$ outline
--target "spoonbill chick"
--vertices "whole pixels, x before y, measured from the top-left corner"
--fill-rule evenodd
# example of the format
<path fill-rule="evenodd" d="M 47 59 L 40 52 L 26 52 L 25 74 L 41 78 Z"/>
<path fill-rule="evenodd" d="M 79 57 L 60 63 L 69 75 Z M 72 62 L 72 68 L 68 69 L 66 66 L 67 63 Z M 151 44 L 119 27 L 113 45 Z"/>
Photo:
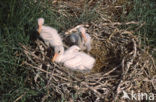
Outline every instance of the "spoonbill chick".
<path fill-rule="evenodd" d="M 71 42 L 77 45 L 83 50 L 87 49 L 87 51 L 90 51 L 91 49 L 91 38 L 89 34 L 87 33 L 86 32 L 85 28 L 83 26 L 79 26 L 77 29 L 78 32 L 76 33 L 72 33 L 70 36 L 70 38 Z"/>
<path fill-rule="evenodd" d="M 44 18 L 39 18 L 38 21 L 38 31 L 40 35 L 40 36 L 48 46 L 49 46 L 49 45 L 54 47 L 55 46 L 63 45 L 62 40 L 59 34 L 58 35 L 58 31 L 56 29 L 49 26 L 42 25 L 44 24 Z"/>
<path fill-rule="evenodd" d="M 95 61 L 95 59 L 89 55 L 83 52 L 80 52 L 80 47 L 79 47 L 75 45 L 73 45 L 64 52 L 64 50 L 63 46 L 61 47 L 62 46 L 55 47 L 55 54 L 52 60 L 54 63 L 54 61 L 59 63 L 63 63 L 65 67 L 69 68 L 73 70 L 86 71 L 88 71 L 92 69 L 94 65 Z"/>

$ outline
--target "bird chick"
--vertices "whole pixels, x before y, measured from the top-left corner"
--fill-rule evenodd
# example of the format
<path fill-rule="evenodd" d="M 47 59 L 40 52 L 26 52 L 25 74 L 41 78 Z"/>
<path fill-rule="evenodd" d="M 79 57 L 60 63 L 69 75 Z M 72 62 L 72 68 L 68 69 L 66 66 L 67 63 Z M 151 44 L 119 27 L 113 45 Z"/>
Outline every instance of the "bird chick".
<path fill-rule="evenodd" d="M 44 24 L 44 18 L 39 18 L 38 21 L 38 30 L 37 31 L 39 32 L 40 36 L 48 46 L 49 46 L 49 45 L 53 47 L 61 45 L 63 45 L 62 40 L 59 34 L 58 35 L 58 31 L 54 28 L 49 26 L 42 25 Z"/>
<path fill-rule="evenodd" d="M 59 63 L 63 63 L 65 67 L 69 68 L 73 70 L 85 71 L 89 71 L 93 68 L 95 61 L 95 59 L 91 56 L 83 52 L 80 52 L 80 48 L 78 46 L 74 45 L 73 45 L 64 52 L 63 48 L 61 47 L 56 47 L 55 50 L 55 54 L 52 60 L 54 63 L 54 61 Z"/>
<path fill-rule="evenodd" d="M 76 33 L 72 33 L 70 36 L 70 39 L 72 43 L 79 46 L 82 50 L 86 50 L 87 48 L 88 53 L 91 49 L 91 41 L 92 43 L 90 35 L 87 33 L 86 32 L 85 28 L 81 26 L 80 25 L 77 29 L 77 32 Z"/>

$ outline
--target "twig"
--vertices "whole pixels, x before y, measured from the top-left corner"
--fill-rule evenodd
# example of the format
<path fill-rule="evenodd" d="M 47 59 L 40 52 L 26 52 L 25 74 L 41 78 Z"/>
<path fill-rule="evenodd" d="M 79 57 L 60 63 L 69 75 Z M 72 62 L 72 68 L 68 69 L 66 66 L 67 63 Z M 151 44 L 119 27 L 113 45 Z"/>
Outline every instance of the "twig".
<path fill-rule="evenodd" d="M 137 25 L 141 23 L 139 22 L 132 21 L 130 22 L 123 23 L 117 22 L 105 23 L 103 23 L 103 26 L 107 26 L 111 25 L 115 26 L 116 25 L 128 25 L 133 24 Z"/>
<path fill-rule="evenodd" d="M 12 102 L 16 102 L 20 100 L 26 93 L 26 92 L 20 96 L 14 101 Z"/>
<path fill-rule="evenodd" d="M 24 62 L 26 65 L 31 66 L 31 67 L 41 71 L 47 73 L 47 74 L 51 74 L 52 73 L 45 70 L 32 65 L 26 62 Z"/>
<path fill-rule="evenodd" d="M 103 75 L 106 76 L 108 75 L 117 69 L 119 66 L 118 66 L 114 68 L 108 72 Z"/>
<path fill-rule="evenodd" d="M 135 58 L 136 57 L 137 47 L 136 43 L 134 39 L 132 39 L 133 43 L 133 47 L 134 51 L 133 50 L 133 55 L 130 61 L 127 62 L 126 67 L 126 71 L 124 73 L 125 76 L 129 70 L 130 66 L 132 65 Z"/>

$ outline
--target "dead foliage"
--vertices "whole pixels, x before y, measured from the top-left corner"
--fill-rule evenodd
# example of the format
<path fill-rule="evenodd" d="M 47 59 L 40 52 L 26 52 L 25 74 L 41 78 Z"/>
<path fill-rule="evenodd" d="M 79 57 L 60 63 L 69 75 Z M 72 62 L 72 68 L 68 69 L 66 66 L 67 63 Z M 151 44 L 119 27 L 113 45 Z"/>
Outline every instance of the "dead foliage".
<path fill-rule="evenodd" d="M 34 84 L 36 89 L 44 88 L 47 92 L 42 96 L 42 101 L 48 100 L 50 96 L 53 97 L 53 100 L 64 97 L 66 101 L 72 100 L 83 101 L 114 101 L 121 100 L 122 90 L 129 92 L 133 90 L 137 92 L 153 92 L 155 89 L 155 80 L 156 68 L 152 58 L 150 54 L 144 50 L 140 48 L 139 42 L 136 36 L 134 36 L 132 32 L 124 30 L 119 29 L 113 25 L 106 25 L 101 22 L 101 23 L 89 25 L 88 30 L 93 39 L 93 48 L 90 53 L 90 54 L 96 58 L 96 63 L 94 68 L 92 72 L 86 74 L 79 72 L 74 72 L 65 67 L 61 65 L 57 64 L 51 62 L 51 58 L 53 55 L 53 49 L 47 47 L 42 41 L 38 40 L 35 42 L 36 46 L 30 47 L 22 45 L 24 53 L 27 57 L 27 59 L 24 63 L 31 68 L 31 70 L 34 76 Z M 44 81 L 45 87 L 40 87 L 41 81 Z"/>
<path fill-rule="evenodd" d="M 48 48 L 40 39 L 34 42 L 34 46 L 29 46 L 21 45 L 23 48 L 23 53 L 26 55 L 27 59 L 24 63 L 32 73 L 31 78 L 33 83 L 31 87 L 40 90 L 45 90 L 45 92 L 41 98 L 42 102 L 50 100 L 51 101 L 63 99 L 66 101 L 75 102 L 104 102 L 102 101 L 116 102 L 121 101 L 126 102 L 127 100 L 122 99 L 123 91 L 130 92 L 132 90 L 137 93 L 138 92 L 156 92 L 156 67 L 154 61 L 152 57 L 146 50 L 141 47 L 138 37 L 133 34 L 136 31 L 128 31 L 125 29 L 119 29 L 119 25 L 125 25 L 134 24 L 140 26 L 139 22 L 128 22 L 124 23 L 118 22 L 113 22 L 109 19 L 102 15 L 99 10 L 99 14 L 102 16 L 97 21 L 91 22 L 87 25 L 88 32 L 91 36 L 93 40 L 92 48 L 93 48 L 89 54 L 96 58 L 96 63 L 94 67 L 90 73 L 74 72 L 63 66 L 59 64 L 54 63 L 50 62 L 54 52 L 52 48 Z M 90 5 L 94 5 L 94 0 L 90 0 Z M 63 2 L 52 2 L 55 3 L 66 3 L 67 0 Z M 71 7 L 77 8 L 81 5 L 76 5 Z M 41 83 L 45 85 L 44 87 L 41 87 Z M 70 47 L 67 43 L 65 47 Z M 62 31 L 63 34 L 67 31 Z M 63 36 L 65 41 L 66 37 Z M 75 10 L 74 8 L 69 10 Z M 53 0 L 58 1 L 60 0 Z"/>

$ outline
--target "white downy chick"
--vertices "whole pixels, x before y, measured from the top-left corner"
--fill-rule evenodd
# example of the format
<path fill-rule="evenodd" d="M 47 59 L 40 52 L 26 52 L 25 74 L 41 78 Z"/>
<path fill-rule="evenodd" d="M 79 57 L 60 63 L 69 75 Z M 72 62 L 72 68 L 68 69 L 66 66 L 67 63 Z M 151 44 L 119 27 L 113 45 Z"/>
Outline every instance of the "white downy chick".
<path fill-rule="evenodd" d="M 74 45 L 73 45 L 64 52 L 64 48 L 60 46 L 56 47 L 55 50 L 55 54 L 52 60 L 54 63 L 54 61 L 59 63 L 63 63 L 65 67 L 66 65 L 66 67 L 71 69 L 74 70 L 85 71 L 89 71 L 93 68 L 95 61 L 95 59 L 91 56 L 83 52 L 78 51 L 81 49 L 78 46 Z"/>
<path fill-rule="evenodd" d="M 43 25 L 44 23 L 44 19 L 43 18 L 39 18 L 38 21 L 38 31 L 40 35 L 40 37 L 44 40 L 46 44 L 52 46 L 53 47 L 63 45 L 61 37 L 58 33 L 58 32 L 55 28 L 48 26 Z"/>
<path fill-rule="evenodd" d="M 79 26 L 78 28 L 77 26 L 77 31 L 79 32 L 75 33 L 72 33 L 70 36 L 70 38 L 71 42 L 79 46 L 82 50 L 86 50 L 86 48 L 88 52 L 89 51 L 91 50 L 91 45 L 92 41 L 90 35 L 87 33 L 86 32 L 85 28 L 81 26 Z"/>

